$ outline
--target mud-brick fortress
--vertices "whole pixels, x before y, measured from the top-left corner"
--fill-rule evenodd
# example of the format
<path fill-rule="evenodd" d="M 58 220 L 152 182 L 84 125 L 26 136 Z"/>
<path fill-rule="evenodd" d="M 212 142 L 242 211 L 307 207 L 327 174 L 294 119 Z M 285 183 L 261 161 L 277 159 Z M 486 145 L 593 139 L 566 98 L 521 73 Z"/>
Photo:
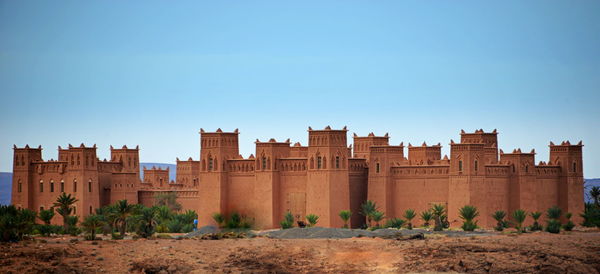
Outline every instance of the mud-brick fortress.
<path fill-rule="evenodd" d="M 277 228 L 284 214 L 289 211 L 300 220 L 309 213 L 319 215 L 319 226 L 340 227 L 344 225 L 338 215 L 341 210 L 350 210 L 354 213 L 350 223 L 354 228 L 364 224 L 364 218 L 358 214 L 362 203 L 368 199 L 376 202 L 387 217 L 401 217 L 404 211 L 409 208 L 421 212 L 438 203 L 447 206 L 451 226 L 459 226 L 458 209 L 465 205 L 475 205 L 480 212 L 479 226 L 490 227 L 496 225 L 490 214 L 498 210 L 509 212 L 519 209 L 544 212 L 549 208 L 556 205 L 573 214 L 576 224 L 580 222 L 579 213 L 583 211 L 583 192 L 582 143 L 572 144 L 568 141 L 558 144 L 550 143 L 550 160 L 535 164 L 535 151 L 523 152 L 518 148 L 507 154 L 498 148 L 497 131 L 487 132 L 480 130 L 469 133 L 462 131 L 460 142 L 450 141 L 450 157 L 441 155 L 441 145 L 408 145 L 407 155 L 404 144 L 390 145 L 388 135 L 353 136 L 353 147 L 348 145 L 346 128 L 339 130 L 328 127 L 322 130 L 308 129 L 308 146 L 303 146 L 299 143 L 255 140 L 255 153 L 247 158 L 240 156 L 238 148 L 238 130 L 231 132 L 207 132 L 201 130 L 200 160 L 177 161 L 176 181 L 169 181 L 169 169 L 152 168 L 144 170 L 144 178 L 140 180 L 139 149 L 111 148 L 111 160 L 101 160 L 96 157 L 96 146 L 59 148 L 58 160 L 42 161 L 42 148 L 14 148 L 12 204 L 36 210 L 49 208 L 62 191 L 77 196 L 76 214 L 83 217 L 100 207 L 122 199 L 151 206 L 157 193 L 175 192 L 184 209 L 192 209 L 198 212 L 200 225 L 214 224 L 211 215 L 217 212 L 228 214 L 238 212 L 253 221 L 256 228 Z"/>

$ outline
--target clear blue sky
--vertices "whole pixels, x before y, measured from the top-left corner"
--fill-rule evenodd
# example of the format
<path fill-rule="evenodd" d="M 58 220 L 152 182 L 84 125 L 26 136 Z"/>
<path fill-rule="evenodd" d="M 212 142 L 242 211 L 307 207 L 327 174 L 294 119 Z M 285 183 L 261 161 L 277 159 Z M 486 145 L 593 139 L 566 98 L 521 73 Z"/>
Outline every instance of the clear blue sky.
<path fill-rule="evenodd" d="M 0 1 L 0 171 L 12 170 L 12 145 L 43 145 L 45 159 L 56 158 L 58 145 L 97 143 L 99 158 L 109 157 L 108 145 L 141 145 L 141 161 L 173 163 L 176 157 L 197 159 L 199 154 L 199 129 L 240 129 L 241 152 L 245 157 L 254 152 L 254 140 L 273 138 L 306 142 L 308 125 L 315 128 L 348 126 L 350 133 L 390 133 L 392 143 L 442 143 L 447 154 L 450 139 L 459 139 L 459 130 L 498 129 L 500 146 L 506 151 L 518 147 L 528 151 L 534 147 L 538 153 L 536 160 L 548 161 L 548 141 L 584 141 L 585 178 L 600 177 L 600 1 L 549 1 L 538 1 L 415 1 L 260 1 L 156 1 Z"/>

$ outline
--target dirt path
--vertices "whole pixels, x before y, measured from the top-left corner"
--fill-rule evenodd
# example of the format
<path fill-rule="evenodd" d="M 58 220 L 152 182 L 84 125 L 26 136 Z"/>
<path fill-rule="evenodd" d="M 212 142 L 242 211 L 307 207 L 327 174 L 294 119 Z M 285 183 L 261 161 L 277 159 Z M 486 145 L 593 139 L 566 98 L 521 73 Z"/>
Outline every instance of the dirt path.
<path fill-rule="evenodd" d="M 495 236 L 459 238 L 441 237 L 404 241 L 367 238 L 335 239 L 272 239 L 262 238 L 246 239 L 200 240 L 189 239 L 177 240 L 160 239 L 154 240 L 133 240 L 89 242 L 85 241 L 69 242 L 74 238 L 41 238 L 36 242 L 28 241 L 17 244 L 0 244 L 0 273 L 92 273 L 96 272 L 115 273 L 139 272 L 160 273 L 259 272 L 418 272 L 437 271 L 441 272 L 504 273 L 512 272 L 575 273 L 600 273 L 600 232 L 553 235 L 545 233 L 537 233 L 514 236 L 499 235 Z"/>

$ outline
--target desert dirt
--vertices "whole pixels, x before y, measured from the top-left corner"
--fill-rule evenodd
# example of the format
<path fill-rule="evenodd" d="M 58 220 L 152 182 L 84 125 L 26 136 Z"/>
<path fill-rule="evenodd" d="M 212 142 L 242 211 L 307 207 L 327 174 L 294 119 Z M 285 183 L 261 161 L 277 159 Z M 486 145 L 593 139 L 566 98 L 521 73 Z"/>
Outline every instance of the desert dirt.
<path fill-rule="evenodd" d="M 170 273 L 212 273 L 216 272 L 251 273 L 277 272 L 281 273 L 308 272 L 318 273 L 323 272 L 349 273 L 356 272 L 411 272 L 530 273 L 600 273 L 600 232 L 573 232 L 568 234 L 529 233 L 520 235 L 505 235 L 462 237 L 445 237 L 438 235 L 429 236 L 424 239 L 404 240 L 372 238 L 328 239 L 271 239 L 262 237 L 243 239 L 203 240 L 193 239 L 154 239 L 86 241 L 72 237 L 38 238 L 18 243 L 5 243 L 0 245 L 0 273 Z"/>

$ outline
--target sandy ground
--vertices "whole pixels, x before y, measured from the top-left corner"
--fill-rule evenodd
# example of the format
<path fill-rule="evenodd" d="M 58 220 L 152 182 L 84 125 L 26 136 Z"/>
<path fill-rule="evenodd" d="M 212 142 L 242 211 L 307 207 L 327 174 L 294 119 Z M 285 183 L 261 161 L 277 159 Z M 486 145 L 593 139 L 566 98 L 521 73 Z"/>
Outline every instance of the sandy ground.
<path fill-rule="evenodd" d="M 401 240 L 370 238 L 330 239 L 270 239 L 266 238 L 207 240 L 188 239 L 176 240 L 166 239 L 105 241 L 76 241 L 72 238 L 37 238 L 32 241 L 0 245 L 0 273 L 92 273 L 96 272 L 111 273 L 189 273 L 230 272 L 234 273 L 293 272 L 334 272 L 338 273 L 367 272 L 440 272 L 507 273 L 512 272 L 525 273 L 529 272 L 550 273 L 600 273 L 600 232 L 578 232 L 556 235 L 538 232 L 519 235 L 505 235 L 466 237 L 445 237 L 434 235 L 422 240 Z"/>

